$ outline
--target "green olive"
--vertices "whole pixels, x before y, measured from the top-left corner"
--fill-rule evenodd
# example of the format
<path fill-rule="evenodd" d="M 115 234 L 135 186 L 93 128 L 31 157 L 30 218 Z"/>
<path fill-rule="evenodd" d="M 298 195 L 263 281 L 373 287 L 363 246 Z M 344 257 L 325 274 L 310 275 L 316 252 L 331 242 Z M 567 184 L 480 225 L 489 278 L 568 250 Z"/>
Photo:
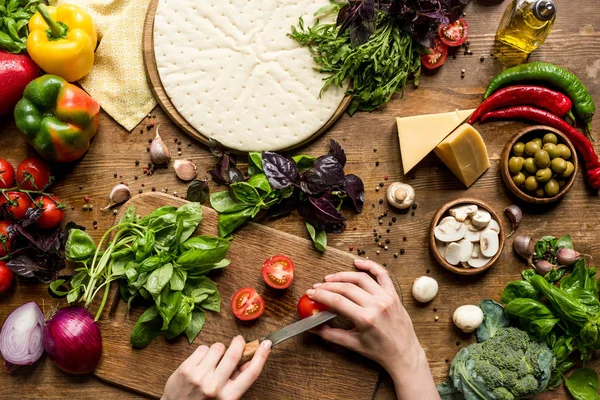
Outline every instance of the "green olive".
<path fill-rule="evenodd" d="M 525 159 L 524 163 L 524 167 L 527 172 L 531 174 L 535 174 L 537 170 L 538 169 L 536 164 L 534 158 L 530 157 L 530 158 Z"/>
<path fill-rule="evenodd" d="M 539 186 L 535 176 L 531 176 L 527 178 L 526 179 L 524 184 L 527 191 L 533 192 L 537 190 Z"/>
<path fill-rule="evenodd" d="M 549 167 L 544 169 L 540 169 L 536 172 L 536 176 L 535 177 L 538 182 L 543 183 L 548 182 L 552 177 L 552 171 Z"/>
<path fill-rule="evenodd" d="M 532 141 L 538 144 L 540 148 L 544 145 L 543 144 L 542 138 L 536 138 L 531 140 Z"/>
<path fill-rule="evenodd" d="M 545 144 L 549 143 L 553 144 L 557 144 L 558 143 L 558 139 L 556 135 L 553 133 L 548 133 L 544 135 L 543 139 L 543 143 Z"/>
<path fill-rule="evenodd" d="M 573 163 L 569 161 L 566 161 L 566 169 L 561 173 L 561 177 L 566 178 L 570 177 L 573 173 L 575 168 Z"/>
<path fill-rule="evenodd" d="M 540 149 L 535 153 L 534 158 L 536 165 L 540 168 L 547 168 L 550 164 L 550 157 L 547 151 L 542 149 Z"/>
<path fill-rule="evenodd" d="M 535 192 L 535 196 L 538 197 L 542 198 L 545 197 L 545 192 L 543 188 L 538 188 Z"/>
<path fill-rule="evenodd" d="M 524 161 L 523 157 L 511 157 L 509 160 L 508 167 L 511 173 L 512 174 L 516 174 L 520 172 L 521 171 L 523 167 Z"/>
<path fill-rule="evenodd" d="M 556 158 L 551 161 L 551 169 L 556 173 L 560 174 L 564 173 L 567 168 L 567 163 L 564 159 L 560 158 Z"/>
<path fill-rule="evenodd" d="M 561 188 L 566 184 L 566 180 L 562 179 L 557 179 L 558 185 L 559 183 L 559 188 Z"/>
<path fill-rule="evenodd" d="M 561 156 L 561 151 L 558 147 L 558 146 L 552 143 L 547 143 L 543 145 L 543 150 L 547 151 L 551 159 L 553 159 Z"/>
<path fill-rule="evenodd" d="M 539 149 L 540 151 L 541 146 L 537 143 L 533 141 L 529 141 L 525 146 L 525 153 L 528 155 L 533 156 Z"/>
<path fill-rule="evenodd" d="M 552 197 L 557 195 L 560 189 L 560 187 L 558 181 L 554 179 L 551 179 L 545 184 L 544 189 L 546 193 L 549 197 Z"/>
<path fill-rule="evenodd" d="M 512 152 L 515 156 L 523 156 L 525 149 L 525 144 L 521 142 L 517 142 L 513 145 Z"/>
<path fill-rule="evenodd" d="M 566 160 L 568 160 L 570 159 L 572 154 L 571 153 L 570 149 L 564 144 L 558 144 L 557 146 L 560 150 L 560 157 Z"/>
<path fill-rule="evenodd" d="M 520 186 L 524 184 L 526 179 L 525 175 L 521 172 L 518 173 L 512 176 L 512 179 L 515 184 L 515 185 Z"/>

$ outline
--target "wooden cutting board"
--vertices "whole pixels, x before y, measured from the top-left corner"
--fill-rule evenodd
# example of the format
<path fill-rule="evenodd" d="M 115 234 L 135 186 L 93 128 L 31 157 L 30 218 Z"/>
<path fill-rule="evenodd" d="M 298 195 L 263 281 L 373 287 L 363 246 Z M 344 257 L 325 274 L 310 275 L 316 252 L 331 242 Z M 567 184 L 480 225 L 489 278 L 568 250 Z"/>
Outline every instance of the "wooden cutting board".
<path fill-rule="evenodd" d="M 132 349 L 129 343 L 129 336 L 136 321 L 145 308 L 139 306 L 132 308 L 128 315 L 126 303 L 119 298 L 117 288 L 113 285 L 109 302 L 111 306 L 100 321 L 103 340 L 103 356 L 94 374 L 100 379 L 154 397 L 159 397 L 169 376 L 199 345 L 220 342 L 228 344 L 234 336 L 241 334 L 249 341 L 266 335 L 297 320 L 296 305 L 298 300 L 312 284 L 333 272 L 353 269 L 353 255 L 331 248 L 322 255 L 313 249 L 312 242 L 259 224 L 249 223 L 236 232 L 227 258 L 233 262 L 224 271 L 208 275 L 218 284 L 222 300 L 220 314 L 207 312 L 206 325 L 192 346 L 183 335 L 168 343 L 162 336 L 143 350 Z M 345 349 L 330 344 L 313 335 L 306 333 L 291 339 L 274 348 L 261 377 L 247 394 L 246 399 L 370 399 L 374 395 L 380 370 L 373 362 Z M 280 291 L 269 288 L 261 278 L 261 266 L 268 257 L 280 253 L 289 256 L 295 262 L 295 277 L 293 285 L 286 290 Z M 266 305 L 265 312 L 258 320 L 244 323 L 236 319 L 231 312 L 230 303 L 234 292 L 245 286 L 254 287 L 264 298 Z M 140 215 L 146 215 L 158 207 L 167 205 L 182 206 L 186 201 L 166 194 L 150 193 L 136 196 L 122 206 L 116 220 L 133 204 Z M 196 234 L 217 235 L 218 214 L 213 210 L 204 206 L 204 219 Z M 334 324 L 344 323 L 336 320 Z"/>

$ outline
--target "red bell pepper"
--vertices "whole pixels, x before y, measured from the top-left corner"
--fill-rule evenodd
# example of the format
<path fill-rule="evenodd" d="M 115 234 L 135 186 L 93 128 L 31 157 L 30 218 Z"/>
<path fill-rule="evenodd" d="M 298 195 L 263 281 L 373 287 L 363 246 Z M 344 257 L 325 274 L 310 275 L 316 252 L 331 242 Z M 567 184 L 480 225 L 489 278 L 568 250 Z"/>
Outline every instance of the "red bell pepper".
<path fill-rule="evenodd" d="M 40 76 L 40 68 L 33 62 L 29 56 L 22 54 L 12 54 L 0 49 L 0 116 L 12 112 L 14 106 L 21 98 L 25 88 L 29 82 Z"/>

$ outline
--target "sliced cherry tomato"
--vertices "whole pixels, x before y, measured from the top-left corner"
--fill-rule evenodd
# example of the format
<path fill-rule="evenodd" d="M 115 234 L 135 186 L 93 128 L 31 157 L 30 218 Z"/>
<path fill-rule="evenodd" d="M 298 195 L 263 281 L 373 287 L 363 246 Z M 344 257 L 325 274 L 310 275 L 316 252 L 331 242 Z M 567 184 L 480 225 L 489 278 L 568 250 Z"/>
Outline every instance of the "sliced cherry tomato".
<path fill-rule="evenodd" d="M 48 165 L 40 159 L 32 157 L 24 160 L 17 166 L 17 184 L 20 184 L 21 189 L 28 190 L 43 190 L 50 183 L 51 175 L 51 171 Z"/>
<path fill-rule="evenodd" d="M 32 205 L 31 199 L 29 197 L 26 193 L 18 192 L 7 192 L 0 195 L 0 205 L 6 207 L 6 211 L 10 214 L 16 219 L 23 219 L 27 211 Z"/>
<path fill-rule="evenodd" d="M 64 214 L 62 202 L 55 196 L 50 197 L 48 196 L 41 196 L 34 200 L 35 205 L 43 210 L 39 218 L 35 222 L 36 226 L 41 229 L 53 229 L 59 226 L 63 220 Z"/>
<path fill-rule="evenodd" d="M 448 53 L 448 47 L 437 38 L 433 38 L 433 47 L 429 49 L 430 53 L 421 55 L 422 65 L 426 68 L 432 70 L 438 68 L 445 63 Z"/>
<path fill-rule="evenodd" d="M 0 189 L 10 188 L 14 186 L 15 178 L 15 174 L 14 167 L 5 159 L 0 159 Z"/>
<path fill-rule="evenodd" d="M 244 321 L 254 320 L 261 316 L 264 311 L 265 306 L 264 301 L 255 289 L 247 287 L 241 289 L 234 294 L 232 301 L 232 311 L 237 318 Z"/>
<path fill-rule="evenodd" d="M 440 40 L 445 44 L 450 47 L 456 47 L 460 46 L 465 43 L 468 37 L 468 24 L 464 19 L 460 18 L 453 23 L 449 25 L 441 24 L 438 29 L 438 35 Z"/>
<path fill-rule="evenodd" d="M 316 302 L 312 300 L 305 294 L 300 299 L 297 306 L 298 314 L 301 319 L 303 319 L 319 313 L 320 312 L 329 310 L 329 307 L 320 303 Z"/>
<path fill-rule="evenodd" d="M 287 257 L 283 255 L 276 255 L 266 260 L 262 267 L 262 276 L 267 285 L 276 289 L 283 289 L 287 288 L 292 284 L 294 277 L 294 263 Z"/>
<path fill-rule="evenodd" d="M 5 262 L 0 261 L 0 293 L 3 293 L 10 289 L 12 285 L 14 276 L 12 271 L 10 270 Z"/>
<path fill-rule="evenodd" d="M 14 239 L 9 233 L 7 228 L 10 226 L 10 223 L 6 221 L 0 221 L 0 257 L 6 256 L 11 250 L 11 246 Z"/>

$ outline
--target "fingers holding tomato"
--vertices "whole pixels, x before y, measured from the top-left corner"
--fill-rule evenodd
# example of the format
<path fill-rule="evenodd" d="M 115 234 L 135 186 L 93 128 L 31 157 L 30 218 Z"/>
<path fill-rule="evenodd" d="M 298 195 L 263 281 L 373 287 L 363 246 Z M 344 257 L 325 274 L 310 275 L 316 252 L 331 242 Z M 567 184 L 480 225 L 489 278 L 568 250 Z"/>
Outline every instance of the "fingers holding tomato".
<path fill-rule="evenodd" d="M 311 299 L 305 294 L 300 299 L 297 306 L 298 315 L 302 319 L 312 316 L 320 312 L 329 310 L 329 307 L 325 305 L 315 301 Z"/>
<path fill-rule="evenodd" d="M 50 167 L 43 161 L 38 158 L 32 157 L 24 160 L 19 164 L 17 168 L 16 181 L 20 188 L 24 190 L 32 190 L 39 191 L 43 190 L 50 185 L 52 178 Z"/>

